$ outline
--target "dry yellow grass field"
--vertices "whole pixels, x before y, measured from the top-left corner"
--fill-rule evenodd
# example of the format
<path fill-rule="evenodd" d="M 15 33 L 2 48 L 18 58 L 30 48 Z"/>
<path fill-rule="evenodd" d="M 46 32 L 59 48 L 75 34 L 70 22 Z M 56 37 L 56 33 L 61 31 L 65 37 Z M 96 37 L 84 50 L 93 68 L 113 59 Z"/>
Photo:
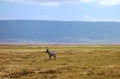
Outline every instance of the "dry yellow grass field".
<path fill-rule="evenodd" d="M 0 79 L 120 79 L 120 46 L 118 45 L 0 45 Z M 48 56 L 45 52 L 47 46 L 50 50 L 52 50 L 56 51 L 57 55 L 57 59 L 55 60 L 50 60 L 49 61 Z"/>

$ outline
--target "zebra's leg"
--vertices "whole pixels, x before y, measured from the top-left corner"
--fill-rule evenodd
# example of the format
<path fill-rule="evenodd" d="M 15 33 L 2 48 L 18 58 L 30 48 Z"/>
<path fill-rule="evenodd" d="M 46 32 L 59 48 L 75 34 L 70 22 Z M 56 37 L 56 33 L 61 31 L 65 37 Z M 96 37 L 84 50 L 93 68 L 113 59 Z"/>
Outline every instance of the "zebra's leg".
<path fill-rule="evenodd" d="M 51 60 L 51 56 L 49 54 L 49 60 Z"/>
<path fill-rule="evenodd" d="M 54 55 L 54 59 L 56 60 L 56 55 Z"/>

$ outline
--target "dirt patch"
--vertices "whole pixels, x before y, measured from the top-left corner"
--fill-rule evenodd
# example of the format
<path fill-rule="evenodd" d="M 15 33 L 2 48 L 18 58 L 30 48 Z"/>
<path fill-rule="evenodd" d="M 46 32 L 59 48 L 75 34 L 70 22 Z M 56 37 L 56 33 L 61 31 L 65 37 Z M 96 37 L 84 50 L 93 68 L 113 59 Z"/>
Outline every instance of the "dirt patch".
<path fill-rule="evenodd" d="M 10 73 L 8 74 L 3 76 L 3 77 L 12 78 L 18 78 L 22 76 L 25 76 L 34 72 L 30 72 L 23 70 L 25 71 L 19 72 Z"/>

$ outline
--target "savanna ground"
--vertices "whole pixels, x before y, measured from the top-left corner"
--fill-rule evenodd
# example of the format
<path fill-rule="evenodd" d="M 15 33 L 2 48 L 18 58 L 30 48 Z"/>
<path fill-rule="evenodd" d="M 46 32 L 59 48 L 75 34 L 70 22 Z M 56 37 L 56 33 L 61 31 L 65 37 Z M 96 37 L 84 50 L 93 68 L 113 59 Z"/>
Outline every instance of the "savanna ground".
<path fill-rule="evenodd" d="M 0 79 L 120 79 L 120 46 L 118 45 L 65 45 L 67 46 L 63 45 L 0 45 Z M 57 52 L 57 59 L 55 60 L 50 60 L 49 61 L 48 56 L 45 52 L 47 46 L 50 50 L 53 50 Z"/>

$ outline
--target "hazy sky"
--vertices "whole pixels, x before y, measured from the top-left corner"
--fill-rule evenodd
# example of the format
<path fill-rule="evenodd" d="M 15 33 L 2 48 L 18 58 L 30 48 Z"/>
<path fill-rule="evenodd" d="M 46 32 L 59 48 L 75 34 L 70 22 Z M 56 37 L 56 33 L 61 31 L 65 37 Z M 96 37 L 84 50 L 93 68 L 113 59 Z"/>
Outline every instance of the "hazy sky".
<path fill-rule="evenodd" d="M 0 20 L 17 20 L 21 19 L 26 20 L 54 20 L 71 21 L 120 21 L 120 0 L 0 0 Z"/>

